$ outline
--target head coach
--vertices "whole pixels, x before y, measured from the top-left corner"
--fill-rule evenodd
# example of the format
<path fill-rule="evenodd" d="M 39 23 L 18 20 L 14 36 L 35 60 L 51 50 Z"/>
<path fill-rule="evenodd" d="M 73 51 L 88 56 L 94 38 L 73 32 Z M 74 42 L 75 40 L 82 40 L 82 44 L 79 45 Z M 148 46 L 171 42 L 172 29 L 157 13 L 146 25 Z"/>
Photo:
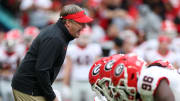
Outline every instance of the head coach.
<path fill-rule="evenodd" d="M 72 4 L 63 7 L 60 14 L 60 18 L 56 23 L 49 26 L 41 30 L 40 34 L 39 34 L 33 42 L 25 57 L 22 61 L 20 65 L 17 69 L 16 72 L 13 77 L 12 84 L 12 88 L 14 96 L 15 101 L 58 101 L 56 96 L 51 86 L 60 70 L 62 64 L 63 64 L 66 52 L 66 49 L 69 42 L 75 38 L 78 38 L 80 34 L 81 29 L 85 28 L 85 24 L 91 22 L 93 19 L 87 16 L 83 10 L 83 9 L 76 5 Z"/>

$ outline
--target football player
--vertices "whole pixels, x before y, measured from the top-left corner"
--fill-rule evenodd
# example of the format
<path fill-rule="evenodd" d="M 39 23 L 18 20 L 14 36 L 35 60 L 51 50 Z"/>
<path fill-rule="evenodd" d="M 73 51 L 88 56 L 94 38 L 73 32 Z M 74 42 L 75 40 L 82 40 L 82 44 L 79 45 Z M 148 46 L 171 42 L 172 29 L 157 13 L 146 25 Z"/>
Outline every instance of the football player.
<path fill-rule="evenodd" d="M 91 35 L 92 33 L 90 27 L 86 26 L 85 28 L 81 30 L 80 35 L 80 36 L 73 44 L 69 45 L 68 50 L 67 48 L 66 62 L 64 66 L 65 72 L 66 70 L 64 81 L 63 83 L 67 86 L 69 86 L 72 90 L 72 101 L 76 101 L 83 100 L 89 101 L 93 100 L 94 96 L 94 94 L 91 90 L 88 80 L 88 75 L 91 66 L 95 61 L 97 59 L 101 56 L 101 47 L 97 44 L 91 42 Z"/>
<path fill-rule="evenodd" d="M 179 71 L 174 69 L 174 68 L 168 61 L 164 61 L 160 60 L 155 61 L 148 66 L 146 66 L 146 63 L 135 55 L 129 54 L 128 54 L 118 58 L 118 59 L 113 65 L 111 69 L 111 80 L 109 80 L 111 85 L 107 85 L 111 88 L 108 90 L 101 90 L 104 88 L 100 86 L 99 87 L 104 95 L 108 101 L 180 101 L 180 97 L 177 95 L 180 94 L 180 73 Z M 98 76 L 97 79 L 101 78 L 102 77 Z M 108 72 L 101 72 L 105 74 Z M 109 93 L 109 96 L 105 95 Z M 104 67 L 101 67 L 100 69 L 100 70 Z M 110 77 L 105 76 L 108 78 Z M 111 97 L 110 99 L 108 98 Z"/>
<path fill-rule="evenodd" d="M 137 58 L 138 59 L 133 60 L 132 57 L 130 57 L 126 55 L 126 57 L 122 57 L 122 59 L 119 59 L 114 65 L 111 72 L 112 73 L 111 77 L 113 85 L 115 88 L 112 92 L 115 101 L 135 101 L 139 100 L 146 101 L 180 101 L 180 97 L 177 95 L 180 94 L 180 84 L 179 79 L 180 81 L 180 75 L 178 71 L 174 69 L 174 68 L 168 61 L 164 61 L 160 60 L 155 61 L 148 66 L 145 66 L 145 65 L 142 60 Z"/>
<path fill-rule="evenodd" d="M 140 94 L 143 101 L 180 101 L 180 95 L 179 97 L 180 91 L 180 75 L 178 71 L 179 70 L 171 69 L 174 68 L 170 63 L 166 61 L 158 60 L 149 65 L 146 69 L 142 70 L 142 72 L 138 81 L 138 91 Z"/>

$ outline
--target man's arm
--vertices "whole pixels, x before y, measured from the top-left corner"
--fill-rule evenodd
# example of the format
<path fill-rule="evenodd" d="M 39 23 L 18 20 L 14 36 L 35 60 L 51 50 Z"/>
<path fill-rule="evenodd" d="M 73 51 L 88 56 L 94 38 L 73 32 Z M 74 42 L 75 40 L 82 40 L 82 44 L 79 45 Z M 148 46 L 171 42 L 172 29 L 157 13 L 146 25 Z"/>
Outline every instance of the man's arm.
<path fill-rule="evenodd" d="M 50 79 L 50 71 L 52 71 L 53 65 L 55 60 L 56 62 L 57 58 L 62 50 L 61 50 L 63 46 L 61 45 L 60 44 L 58 40 L 54 38 L 48 38 L 50 39 L 42 40 L 44 41 L 40 44 L 39 49 L 37 60 L 35 68 L 35 71 L 36 77 L 38 81 L 39 85 L 41 88 L 43 92 L 45 98 L 49 101 L 58 101 L 54 99 L 56 98 L 56 96 L 51 86 L 51 80 L 52 76 Z"/>
<path fill-rule="evenodd" d="M 175 101 L 175 100 L 174 96 L 170 88 L 166 79 L 162 79 L 164 80 L 161 80 L 159 86 L 158 86 L 156 91 L 154 95 L 154 97 L 155 101 Z"/>

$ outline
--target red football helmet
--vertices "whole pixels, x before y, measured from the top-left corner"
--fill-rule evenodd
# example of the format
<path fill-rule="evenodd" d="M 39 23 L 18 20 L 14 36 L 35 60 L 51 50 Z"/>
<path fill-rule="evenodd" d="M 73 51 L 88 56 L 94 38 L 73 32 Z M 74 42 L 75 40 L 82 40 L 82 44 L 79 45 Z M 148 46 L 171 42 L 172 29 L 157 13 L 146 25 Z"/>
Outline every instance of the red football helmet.
<path fill-rule="evenodd" d="M 25 27 L 23 36 L 25 43 L 31 43 L 33 39 L 37 38 L 36 37 L 40 32 L 40 31 L 37 27 L 31 26 L 30 26 L 26 28 Z"/>
<path fill-rule="evenodd" d="M 114 88 L 110 90 L 112 90 L 113 99 L 119 101 L 134 101 L 136 100 L 137 88 L 137 84 L 138 78 L 142 68 L 147 64 L 141 59 L 137 57 L 139 56 L 132 54 L 127 54 L 118 59 L 115 63 L 112 69 L 111 74 L 112 83 Z"/>
<path fill-rule="evenodd" d="M 13 29 L 9 31 L 8 31 L 6 35 L 5 34 L 5 39 L 8 40 L 12 40 L 20 42 L 22 37 L 22 34 L 20 30 L 18 29 Z"/>
<path fill-rule="evenodd" d="M 31 36 L 34 38 L 40 33 L 40 31 L 37 27 L 33 26 L 30 26 L 24 29 L 24 35 Z"/>
<path fill-rule="evenodd" d="M 153 62 L 147 67 L 154 66 L 158 66 L 170 69 L 174 69 L 173 65 L 167 61 L 165 60 L 157 60 Z"/>
<path fill-rule="evenodd" d="M 106 61 L 105 66 L 101 68 L 100 69 L 100 79 L 107 78 L 109 78 L 109 80 L 111 76 L 111 72 L 110 74 L 112 68 L 114 64 L 118 59 L 119 58 L 122 56 L 124 56 L 124 54 L 118 54 L 110 56 L 107 60 L 106 58 Z"/>
<path fill-rule="evenodd" d="M 110 90 L 112 86 L 111 77 L 111 71 L 114 64 L 121 56 L 124 56 L 124 54 L 119 54 L 111 56 L 106 60 L 105 65 L 100 68 L 100 72 L 99 77 L 100 79 L 98 83 L 103 90 L 103 94 L 108 100 L 112 101 L 112 95 L 111 90 Z"/>
<path fill-rule="evenodd" d="M 5 36 L 4 38 L 5 40 L 4 39 L 5 46 L 7 51 L 14 51 L 16 45 L 20 43 L 22 35 L 21 37 L 21 33 L 22 34 L 20 30 L 18 29 L 13 29 L 9 31 L 8 31 Z"/>
<path fill-rule="evenodd" d="M 172 38 L 176 37 L 177 33 L 177 29 L 175 23 L 173 21 L 169 20 L 165 20 L 162 22 L 161 29 L 162 33 L 163 33 L 171 37 Z"/>
<path fill-rule="evenodd" d="M 94 63 L 89 72 L 89 82 L 91 85 L 92 90 L 96 92 L 97 94 L 101 96 L 102 94 L 102 89 L 99 84 L 99 80 L 100 80 L 99 76 L 100 72 L 99 74 L 100 70 L 100 68 L 104 66 L 106 62 L 106 60 L 110 59 L 107 57 L 103 57 L 105 58 L 102 58 Z"/>

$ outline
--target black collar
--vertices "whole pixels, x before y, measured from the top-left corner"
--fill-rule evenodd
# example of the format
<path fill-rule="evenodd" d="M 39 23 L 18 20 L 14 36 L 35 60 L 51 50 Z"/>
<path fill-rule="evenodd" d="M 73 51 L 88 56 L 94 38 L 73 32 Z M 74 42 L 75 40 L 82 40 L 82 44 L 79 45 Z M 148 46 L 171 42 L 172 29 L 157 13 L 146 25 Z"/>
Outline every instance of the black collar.
<path fill-rule="evenodd" d="M 57 25 L 61 30 L 62 32 L 63 30 L 63 35 L 64 35 L 66 39 L 65 38 L 66 42 L 68 42 L 74 39 L 74 38 L 69 32 L 65 26 L 60 19 L 59 19 L 56 24 L 57 24 Z"/>

